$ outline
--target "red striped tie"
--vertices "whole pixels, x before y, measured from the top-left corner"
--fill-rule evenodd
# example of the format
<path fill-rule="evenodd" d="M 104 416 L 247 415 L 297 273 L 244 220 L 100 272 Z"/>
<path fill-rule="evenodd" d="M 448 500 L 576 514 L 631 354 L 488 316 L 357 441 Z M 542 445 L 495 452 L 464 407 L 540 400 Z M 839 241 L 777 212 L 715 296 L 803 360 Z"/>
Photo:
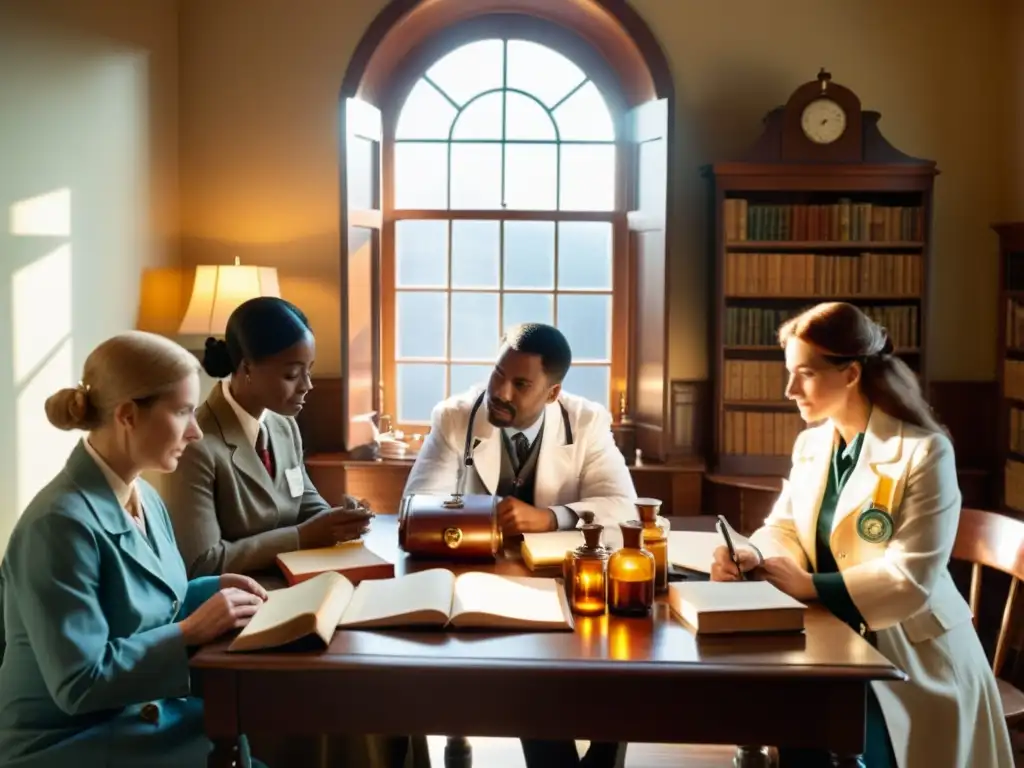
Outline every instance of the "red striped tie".
<path fill-rule="evenodd" d="M 265 427 L 261 422 L 257 439 L 256 450 L 265 468 L 272 477 L 274 473 L 272 457 L 268 445 L 268 435 Z"/>

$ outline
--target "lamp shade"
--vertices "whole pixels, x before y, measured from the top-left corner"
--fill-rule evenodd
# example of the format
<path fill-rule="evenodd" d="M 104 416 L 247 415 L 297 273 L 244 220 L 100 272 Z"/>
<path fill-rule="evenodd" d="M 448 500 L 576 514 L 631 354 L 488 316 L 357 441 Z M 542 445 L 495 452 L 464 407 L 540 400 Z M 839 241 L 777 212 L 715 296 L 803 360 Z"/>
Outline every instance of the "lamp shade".
<path fill-rule="evenodd" d="M 205 337 L 223 335 L 230 315 L 240 304 L 250 299 L 263 296 L 281 297 L 276 268 L 247 265 L 240 265 L 236 256 L 235 265 L 197 265 L 190 301 L 179 329 L 179 335 Z"/>

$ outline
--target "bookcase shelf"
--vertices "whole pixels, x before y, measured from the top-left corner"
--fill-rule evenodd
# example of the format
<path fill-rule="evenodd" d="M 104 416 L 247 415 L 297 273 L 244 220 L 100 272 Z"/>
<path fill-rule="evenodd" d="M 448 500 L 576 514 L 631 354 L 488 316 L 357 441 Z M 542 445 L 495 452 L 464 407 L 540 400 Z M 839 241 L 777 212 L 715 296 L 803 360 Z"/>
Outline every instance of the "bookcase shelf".
<path fill-rule="evenodd" d="M 933 187 L 937 173 L 935 162 L 906 155 L 887 142 L 878 130 L 879 113 L 860 110 L 859 99 L 822 72 L 817 80 L 800 87 L 786 105 L 768 113 L 760 140 L 738 161 L 713 164 L 704 170 L 709 182 L 712 230 L 710 361 L 713 409 L 710 465 L 715 472 L 732 475 L 785 476 L 789 471 L 794 438 L 807 426 L 785 396 L 788 375 L 776 331 L 785 320 L 822 301 L 844 301 L 855 304 L 887 329 L 896 351 L 918 375 L 923 387 L 927 387 L 928 300 Z M 824 95 L 843 104 L 850 121 L 846 136 L 831 145 L 813 143 L 801 131 L 803 109 Z M 1024 398 L 1024 367 L 1020 378 Z"/>
<path fill-rule="evenodd" d="M 999 405 L 998 452 L 1000 481 L 998 485 L 999 508 L 1019 516 L 1024 515 L 1024 221 L 992 225 L 999 237 L 999 291 L 1000 299 L 997 355 L 999 385 L 1001 396 Z"/>

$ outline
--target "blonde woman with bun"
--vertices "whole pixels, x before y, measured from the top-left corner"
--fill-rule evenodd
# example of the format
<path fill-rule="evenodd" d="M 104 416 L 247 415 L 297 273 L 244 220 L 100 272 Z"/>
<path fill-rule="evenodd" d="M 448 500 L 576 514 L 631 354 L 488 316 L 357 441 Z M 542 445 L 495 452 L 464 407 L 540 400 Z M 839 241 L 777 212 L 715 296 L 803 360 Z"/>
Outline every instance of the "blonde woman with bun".
<path fill-rule="evenodd" d="M 63 470 L 35 496 L 16 524 L 1 566 L 6 648 L 0 668 L 0 764 L 8 768 L 202 768 L 212 746 L 203 733 L 202 703 L 190 690 L 189 651 L 247 623 L 267 594 L 249 577 L 231 574 L 188 581 L 164 504 L 151 486 L 138 476 L 144 471 L 173 472 L 186 446 L 202 437 L 194 416 L 199 394 L 198 364 L 193 355 L 161 336 L 131 331 L 104 341 L 87 357 L 80 385 L 54 393 L 46 402 L 46 414 L 54 427 L 88 433 L 72 451 Z"/>
<path fill-rule="evenodd" d="M 1010 768 L 1014 763 L 998 687 L 971 621 L 971 611 L 947 571 L 957 530 L 961 505 L 953 446 L 923 397 L 915 373 L 896 355 L 885 331 L 851 303 L 825 303 L 812 308 L 785 323 L 778 332 L 789 374 L 786 396 L 795 402 L 802 418 L 812 426 L 797 437 L 790 476 L 763 527 L 750 537 L 757 551 L 739 550 L 740 566 L 801 601 L 817 601 L 859 633 L 909 676 L 909 682 L 875 682 L 868 691 L 865 766 L 874 768 Z M 828 755 L 781 749 L 780 768 L 830 765 Z M 740 575 L 724 547 L 716 551 L 712 580 L 736 580 Z"/>

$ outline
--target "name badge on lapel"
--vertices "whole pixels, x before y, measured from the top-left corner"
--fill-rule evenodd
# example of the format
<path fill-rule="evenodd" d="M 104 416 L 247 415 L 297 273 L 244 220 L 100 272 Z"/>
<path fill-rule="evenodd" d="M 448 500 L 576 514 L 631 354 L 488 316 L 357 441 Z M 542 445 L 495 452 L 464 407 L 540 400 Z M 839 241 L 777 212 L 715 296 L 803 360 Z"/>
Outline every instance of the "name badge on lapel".
<path fill-rule="evenodd" d="M 304 491 L 304 483 L 300 467 L 294 467 L 285 470 L 285 476 L 291 497 L 296 498 L 300 497 Z"/>
<path fill-rule="evenodd" d="M 866 542 L 874 544 L 883 543 L 891 539 L 894 534 L 894 522 L 891 513 L 891 507 L 894 485 L 893 479 L 884 475 L 880 475 L 876 489 L 870 504 L 859 514 L 856 527 L 858 535 Z"/>

